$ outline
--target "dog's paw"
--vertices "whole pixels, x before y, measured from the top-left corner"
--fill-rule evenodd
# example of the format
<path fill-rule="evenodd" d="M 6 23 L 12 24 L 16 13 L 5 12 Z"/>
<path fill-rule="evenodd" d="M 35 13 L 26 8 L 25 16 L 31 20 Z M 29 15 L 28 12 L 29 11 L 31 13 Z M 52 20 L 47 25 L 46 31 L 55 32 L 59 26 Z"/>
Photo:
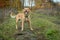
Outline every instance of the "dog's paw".
<path fill-rule="evenodd" d="M 32 27 L 31 30 L 33 31 Z"/>
<path fill-rule="evenodd" d="M 23 29 L 20 30 L 23 31 Z"/>

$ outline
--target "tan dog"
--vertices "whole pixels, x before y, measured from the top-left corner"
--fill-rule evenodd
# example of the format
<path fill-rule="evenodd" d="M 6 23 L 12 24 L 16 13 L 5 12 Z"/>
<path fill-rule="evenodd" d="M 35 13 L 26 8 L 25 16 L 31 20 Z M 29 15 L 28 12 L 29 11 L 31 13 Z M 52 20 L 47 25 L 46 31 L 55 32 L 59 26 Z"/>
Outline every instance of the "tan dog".
<path fill-rule="evenodd" d="M 21 21 L 21 27 L 22 27 L 21 31 L 23 31 L 24 25 L 24 21 L 28 22 L 29 25 L 31 30 L 33 30 L 31 26 L 30 16 L 29 11 L 30 13 L 30 9 L 28 8 L 24 8 L 23 11 L 23 13 L 21 13 L 19 12 L 16 16 L 12 16 L 13 13 L 11 12 L 10 16 L 13 18 L 15 17 L 16 19 L 16 29 L 18 29 L 17 25 L 18 23 L 19 18 Z"/>

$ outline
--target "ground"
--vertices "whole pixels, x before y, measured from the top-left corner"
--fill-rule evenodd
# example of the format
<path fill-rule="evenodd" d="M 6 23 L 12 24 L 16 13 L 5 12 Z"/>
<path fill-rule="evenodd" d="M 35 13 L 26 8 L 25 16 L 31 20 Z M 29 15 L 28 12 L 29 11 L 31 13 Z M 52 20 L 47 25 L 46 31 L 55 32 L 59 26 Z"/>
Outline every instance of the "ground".
<path fill-rule="evenodd" d="M 40 10 L 38 10 L 38 11 L 36 10 L 36 11 L 34 11 L 31 13 L 31 23 L 32 23 L 32 26 L 34 30 L 32 31 L 29 29 L 29 26 L 27 26 L 28 25 L 26 22 L 24 27 L 24 31 L 21 32 L 20 30 L 21 28 L 20 28 L 20 21 L 18 22 L 18 30 L 16 30 L 15 25 L 16 25 L 15 19 L 12 19 L 12 18 L 8 17 L 5 20 L 3 23 L 0 24 L 0 38 L 1 40 L 60 40 L 60 16 L 54 16 L 54 15 L 52 16 L 52 15 L 50 15 L 50 14 L 52 11 L 49 11 L 47 8 L 46 10 L 40 9 Z M 49 15 L 48 15 L 49 14 Z"/>

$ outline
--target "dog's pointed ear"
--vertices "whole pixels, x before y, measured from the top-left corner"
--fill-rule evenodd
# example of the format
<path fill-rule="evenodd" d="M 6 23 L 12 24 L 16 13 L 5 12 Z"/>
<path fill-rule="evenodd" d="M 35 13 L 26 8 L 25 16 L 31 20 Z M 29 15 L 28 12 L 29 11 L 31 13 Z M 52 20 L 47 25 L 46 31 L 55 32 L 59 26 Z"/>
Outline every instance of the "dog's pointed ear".
<path fill-rule="evenodd" d="M 28 8 L 28 11 L 31 12 L 31 10 L 32 9 Z"/>

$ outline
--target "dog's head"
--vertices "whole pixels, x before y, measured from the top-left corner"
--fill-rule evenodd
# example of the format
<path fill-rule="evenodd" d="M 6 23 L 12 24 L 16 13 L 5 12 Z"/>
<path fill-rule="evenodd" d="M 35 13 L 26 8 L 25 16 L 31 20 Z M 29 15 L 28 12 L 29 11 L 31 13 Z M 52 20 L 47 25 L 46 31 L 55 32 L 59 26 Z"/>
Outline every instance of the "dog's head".
<path fill-rule="evenodd" d="M 23 11 L 25 14 L 29 14 L 30 10 L 30 8 L 24 8 Z"/>

